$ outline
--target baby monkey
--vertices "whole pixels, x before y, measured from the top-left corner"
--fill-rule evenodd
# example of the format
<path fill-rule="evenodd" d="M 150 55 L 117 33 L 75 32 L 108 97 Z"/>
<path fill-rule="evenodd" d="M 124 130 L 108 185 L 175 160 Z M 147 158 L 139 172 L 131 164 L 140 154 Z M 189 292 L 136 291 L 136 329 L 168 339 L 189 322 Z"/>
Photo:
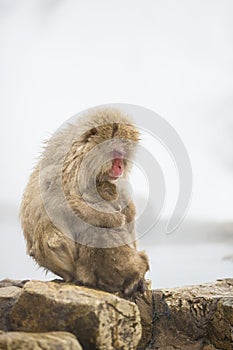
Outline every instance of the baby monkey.
<path fill-rule="evenodd" d="M 126 180 L 129 173 L 139 137 L 139 133 L 128 117 L 117 109 L 106 108 L 102 109 L 97 108 L 72 121 L 57 131 L 47 142 L 43 153 L 30 178 L 23 196 L 20 213 L 22 226 L 27 245 L 27 252 L 41 266 L 62 277 L 65 281 L 100 289 L 110 292 L 120 292 L 126 297 L 132 297 L 135 293 L 144 291 L 144 276 L 149 268 L 148 259 L 144 252 L 137 251 L 136 246 L 134 229 L 135 219 L 135 208 L 126 185 Z"/>

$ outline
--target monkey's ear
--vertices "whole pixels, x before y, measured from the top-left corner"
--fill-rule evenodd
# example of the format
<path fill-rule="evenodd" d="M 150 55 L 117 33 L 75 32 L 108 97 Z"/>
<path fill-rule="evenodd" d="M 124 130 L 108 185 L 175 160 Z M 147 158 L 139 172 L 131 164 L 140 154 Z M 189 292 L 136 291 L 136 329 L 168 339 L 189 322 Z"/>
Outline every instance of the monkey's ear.
<path fill-rule="evenodd" d="M 97 130 L 95 127 L 89 130 L 84 134 L 83 141 L 85 142 L 89 142 L 93 136 L 95 136 L 97 134 Z"/>

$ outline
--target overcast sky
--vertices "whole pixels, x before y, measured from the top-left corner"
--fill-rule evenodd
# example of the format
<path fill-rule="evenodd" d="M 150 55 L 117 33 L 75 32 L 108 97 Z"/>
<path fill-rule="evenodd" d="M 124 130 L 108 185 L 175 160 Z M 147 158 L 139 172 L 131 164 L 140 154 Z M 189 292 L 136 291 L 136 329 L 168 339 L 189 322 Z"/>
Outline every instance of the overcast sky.
<path fill-rule="evenodd" d="M 1 150 L 0 205 L 9 205 L 18 206 L 29 175 L 41 149 L 41 143 L 67 119 L 84 109 L 97 105 L 115 102 L 140 105 L 155 111 L 169 122 L 176 130 L 185 144 L 192 163 L 194 182 L 192 203 L 187 217 L 216 220 L 232 220 L 233 216 L 232 202 L 233 194 L 232 180 L 233 172 L 233 2 L 229 0 L 207 0 L 203 1 L 173 0 L 82 1 L 72 0 L 0 0 L 0 36 L 1 50 L 0 61 L 1 125 L 0 134 Z M 178 184 L 174 167 L 164 151 L 164 160 L 157 154 L 167 182 L 167 205 L 165 213 L 171 209 L 171 203 L 175 203 Z M 139 183 L 138 195 L 142 195 L 145 190 Z M 156 146 L 151 143 L 153 154 L 157 159 Z"/>

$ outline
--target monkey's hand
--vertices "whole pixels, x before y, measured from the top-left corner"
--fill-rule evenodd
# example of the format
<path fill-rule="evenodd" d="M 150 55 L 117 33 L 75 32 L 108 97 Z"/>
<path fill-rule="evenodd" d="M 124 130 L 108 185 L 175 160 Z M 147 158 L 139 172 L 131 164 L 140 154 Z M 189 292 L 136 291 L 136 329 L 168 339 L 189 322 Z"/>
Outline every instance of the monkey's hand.
<path fill-rule="evenodd" d="M 124 226 L 125 225 L 126 217 L 120 212 L 115 212 L 113 213 L 100 213 L 100 227 L 111 228 L 119 228 Z"/>
<path fill-rule="evenodd" d="M 107 201 L 114 201 L 118 198 L 118 194 L 115 185 L 107 181 L 105 181 L 96 185 L 98 186 L 96 187 L 98 192 L 101 197 L 102 198 Z"/>
<path fill-rule="evenodd" d="M 131 201 L 121 212 L 126 218 L 126 222 L 129 223 L 133 221 L 135 217 L 136 211 L 134 203 Z"/>
<path fill-rule="evenodd" d="M 120 212 L 110 212 L 112 213 L 98 211 L 94 209 L 91 209 L 87 218 L 86 212 L 82 219 L 91 225 L 96 227 L 107 228 L 120 228 L 125 225 L 125 216 Z"/>

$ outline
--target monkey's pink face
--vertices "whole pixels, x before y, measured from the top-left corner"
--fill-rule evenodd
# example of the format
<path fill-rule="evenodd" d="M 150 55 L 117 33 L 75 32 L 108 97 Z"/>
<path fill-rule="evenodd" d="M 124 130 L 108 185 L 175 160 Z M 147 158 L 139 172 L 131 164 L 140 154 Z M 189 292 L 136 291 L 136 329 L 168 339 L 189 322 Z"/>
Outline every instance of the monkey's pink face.
<path fill-rule="evenodd" d="M 113 153 L 112 166 L 110 170 L 108 175 L 110 180 L 116 180 L 122 176 L 124 172 L 124 154 L 118 151 L 114 151 Z"/>

